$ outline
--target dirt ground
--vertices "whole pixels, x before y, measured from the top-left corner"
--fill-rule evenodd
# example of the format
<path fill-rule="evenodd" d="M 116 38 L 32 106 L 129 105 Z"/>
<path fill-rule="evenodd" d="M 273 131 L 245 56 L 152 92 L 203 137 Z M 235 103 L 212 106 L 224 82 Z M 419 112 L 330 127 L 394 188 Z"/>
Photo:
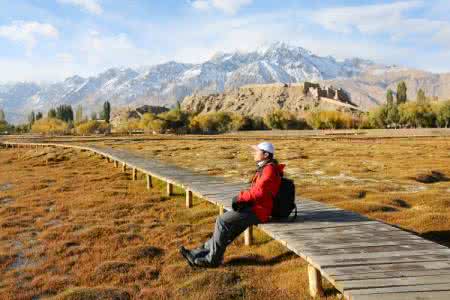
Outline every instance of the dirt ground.
<path fill-rule="evenodd" d="M 163 196 L 163 184 L 157 181 L 154 188 L 147 191 L 144 178 L 132 182 L 130 174 L 122 173 L 112 165 L 86 152 L 82 153 L 68 150 L 46 148 L 37 150 L 31 149 L 0 149 L 0 294 L 2 299 L 262 299 L 308 299 L 306 265 L 304 261 L 278 243 L 259 231 L 255 230 L 255 245 L 245 247 L 241 236 L 227 250 L 224 266 L 217 269 L 191 269 L 178 254 L 178 246 L 195 247 L 210 236 L 218 211 L 217 207 L 195 198 L 194 207 L 187 210 L 184 205 L 184 194 L 176 190 L 176 195 L 172 197 Z M 320 299 L 337 299 L 336 291 L 326 283 L 326 296 Z M 182 155 L 181 145 L 168 144 L 170 151 L 177 155 Z M 131 145 L 138 147 L 152 147 L 156 152 L 161 145 Z"/>

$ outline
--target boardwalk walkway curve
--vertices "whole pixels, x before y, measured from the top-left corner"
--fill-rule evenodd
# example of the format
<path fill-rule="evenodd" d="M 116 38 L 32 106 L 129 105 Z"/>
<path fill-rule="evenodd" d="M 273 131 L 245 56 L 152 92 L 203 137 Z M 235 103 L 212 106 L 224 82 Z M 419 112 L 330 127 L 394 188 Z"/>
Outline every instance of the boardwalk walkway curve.
<path fill-rule="evenodd" d="M 400 299 L 450 299 L 450 249 L 379 221 L 375 221 L 356 213 L 347 211 L 315 201 L 297 197 L 299 217 L 295 223 L 269 223 L 257 225 L 260 229 L 307 261 L 310 293 L 313 297 L 322 293 L 322 277 L 326 278 L 348 299 L 368 300 L 373 299 L 381 300 Z M 249 185 L 237 182 L 229 182 L 222 178 L 199 174 L 193 171 L 153 160 L 149 160 L 125 151 L 111 148 L 54 143 L 22 143 L 2 141 L 0 146 L 8 148 L 23 147 L 61 147 L 93 152 L 113 163 L 117 167 L 121 166 L 123 171 L 131 168 L 133 180 L 137 179 L 137 172 L 145 174 L 148 188 L 152 186 L 152 177 L 167 182 L 167 195 L 172 194 L 174 185 L 186 190 L 186 207 L 192 207 L 193 195 L 218 205 L 220 213 L 231 209 L 231 198 Z M 252 241 L 252 227 L 245 231 L 245 244 L 250 245 Z"/>

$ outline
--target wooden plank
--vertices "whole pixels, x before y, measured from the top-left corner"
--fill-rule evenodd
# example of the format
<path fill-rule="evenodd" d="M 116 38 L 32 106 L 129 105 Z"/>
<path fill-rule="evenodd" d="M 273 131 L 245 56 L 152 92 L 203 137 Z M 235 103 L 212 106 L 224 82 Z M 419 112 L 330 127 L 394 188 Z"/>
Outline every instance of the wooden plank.
<path fill-rule="evenodd" d="M 355 295 L 379 294 L 393 293 L 400 292 L 421 292 L 430 291 L 428 292 L 435 291 L 450 291 L 450 284 L 445 283 L 443 284 L 437 284 L 419 285 L 409 286 L 389 287 L 365 289 L 351 290 L 344 292 L 344 295 L 351 299 Z"/>
<path fill-rule="evenodd" d="M 375 253 L 371 253 L 351 254 L 344 254 L 337 256 L 333 254 L 329 255 L 323 255 L 315 256 L 315 259 L 322 261 L 326 261 L 330 259 L 343 260 L 341 261 L 364 259 L 381 258 L 386 256 L 386 254 L 382 252 Z M 446 248 L 447 249 L 425 250 L 407 250 L 388 252 L 389 257 L 399 257 L 407 255 L 415 255 L 413 256 L 422 255 L 446 255 L 450 256 L 450 249 Z"/>
<path fill-rule="evenodd" d="M 395 238 L 401 239 L 404 238 L 410 239 L 423 240 L 420 236 L 415 235 L 405 232 L 401 231 L 371 232 L 367 232 L 355 230 L 353 233 L 339 234 L 338 227 L 330 227 L 336 229 L 336 233 L 330 232 L 326 232 L 322 233 L 316 230 L 316 235 L 313 231 L 301 232 L 292 229 L 287 226 L 284 228 L 270 230 L 275 234 L 289 238 L 300 240 L 305 240 L 320 241 L 320 243 L 328 240 L 331 241 L 360 241 L 383 240 L 391 240 L 391 241 Z M 298 228 L 304 226 L 307 228 L 312 224 L 308 223 L 303 223 L 296 227 Z"/>
<path fill-rule="evenodd" d="M 387 242 L 389 243 L 393 243 L 389 237 L 374 237 L 372 240 L 363 238 L 353 238 L 349 237 L 333 238 L 328 239 L 322 238 L 315 240 L 310 237 L 302 240 L 301 237 L 281 234 L 275 234 L 274 236 L 279 239 L 289 243 L 293 246 L 305 249 L 330 252 L 334 249 L 348 249 L 349 253 L 354 253 L 354 251 L 359 251 L 365 247 L 370 251 L 373 247 L 377 247 L 376 243 L 382 244 Z M 417 238 L 405 236 L 397 236 L 393 235 L 392 238 L 396 238 L 396 241 L 400 243 L 402 242 L 406 245 L 413 245 L 430 246 L 433 244 L 428 244 Z M 446 248 L 442 246 L 434 247 L 432 249 L 442 250 Z M 322 249 L 321 244 L 330 244 L 326 248 Z M 351 248 L 358 248 L 360 249 L 351 250 Z M 369 240 L 372 242 L 365 242 Z M 415 245 L 414 242 L 418 242 Z"/>
<path fill-rule="evenodd" d="M 173 195 L 173 184 L 168 182 L 167 181 L 166 188 L 166 195 L 169 196 Z"/>
<path fill-rule="evenodd" d="M 322 271 L 326 273 L 331 276 L 336 276 L 354 274 L 364 274 L 384 272 L 396 272 L 415 271 L 438 270 L 445 270 L 450 268 L 450 260 L 441 260 L 432 262 L 428 261 L 422 262 L 418 261 L 408 262 L 401 262 L 381 264 L 356 266 L 323 267 L 321 267 Z"/>
<path fill-rule="evenodd" d="M 422 277 L 444 275 L 450 275 L 450 268 L 445 269 L 420 270 L 393 271 L 384 271 L 380 270 L 380 272 L 357 273 L 353 273 L 341 275 L 333 275 L 334 281 L 357 280 L 368 279 L 393 278 L 412 277 Z"/>
<path fill-rule="evenodd" d="M 371 224 L 375 224 L 378 222 L 374 221 L 366 221 L 360 222 L 356 221 L 350 222 L 344 222 L 340 223 L 332 222 L 313 222 L 305 223 L 299 220 L 298 220 L 291 223 L 288 222 L 284 223 L 280 223 L 287 226 L 293 226 L 291 227 L 294 231 L 296 228 L 311 229 L 315 229 L 332 228 L 346 226 L 355 226 Z M 264 228 L 266 228 L 266 224 L 263 224 Z M 268 232 L 271 231 L 269 228 Z"/>
<path fill-rule="evenodd" d="M 296 227 L 295 230 L 291 230 L 289 226 L 283 226 L 289 224 L 285 223 L 269 223 L 264 225 L 272 230 L 276 231 L 280 229 L 284 231 L 287 230 L 295 232 L 299 234 L 304 233 L 306 235 L 315 234 L 326 234 L 328 233 L 334 235 L 338 234 L 341 235 L 345 235 L 349 234 L 352 235 L 356 233 L 374 233 L 381 232 L 379 233 L 390 231 L 404 231 L 398 228 L 382 224 L 375 222 L 377 223 L 366 224 L 350 227 L 323 228 L 319 231 L 306 228 Z"/>
<path fill-rule="evenodd" d="M 188 190 L 186 190 L 186 206 L 187 208 L 191 208 L 193 203 L 193 196 L 192 191 Z"/>
<path fill-rule="evenodd" d="M 146 185 L 147 189 L 149 189 L 153 187 L 152 178 L 152 176 L 148 174 L 146 174 Z"/>
<path fill-rule="evenodd" d="M 244 241 L 246 246 L 249 246 L 253 244 L 253 226 L 249 226 L 244 232 Z"/>
<path fill-rule="evenodd" d="M 374 294 L 356 295 L 352 296 L 351 300 L 446 300 L 450 299 L 450 293 L 447 291 L 416 291 L 414 292 L 402 292 L 394 293 Z"/>
<path fill-rule="evenodd" d="M 431 250 L 435 249 L 434 245 L 384 245 L 372 246 L 362 245 L 358 247 L 347 247 L 345 244 L 340 246 L 336 249 L 320 249 L 320 246 L 314 247 L 308 247 L 308 243 L 304 243 L 301 247 L 301 251 L 305 251 L 305 253 L 314 253 L 314 255 L 321 255 L 332 254 L 336 255 L 347 254 L 372 253 L 382 252 L 387 254 L 388 256 L 389 252 L 407 250 Z M 300 242 L 299 244 L 298 240 L 295 244 L 289 243 L 294 247 L 299 247 Z"/>
<path fill-rule="evenodd" d="M 449 283 L 450 287 L 450 275 L 440 275 L 438 276 L 412 277 L 392 278 L 371 279 L 351 280 L 340 281 L 336 281 L 336 284 L 340 290 L 348 291 L 352 290 L 363 289 L 367 289 L 383 287 L 389 287 L 410 286 L 421 285 L 434 284 Z"/>
<path fill-rule="evenodd" d="M 319 259 L 308 253 L 304 253 L 304 255 L 307 255 L 315 264 L 320 265 L 321 268 L 331 267 L 354 266 L 377 264 L 402 263 L 400 262 L 424 262 L 443 261 L 450 260 L 450 255 L 435 254 L 417 255 L 413 254 L 402 256 L 392 256 L 391 254 L 387 254 L 383 257 L 369 258 L 365 258 L 345 259 L 347 260 L 339 259 L 331 259 L 325 260 Z"/>
<path fill-rule="evenodd" d="M 309 264 L 308 265 L 308 272 L 309 286 L 309 290 L 310 296 L 314 298 L 317 296 L 323 295 L 322 280 L 321 274 L 319 270 L 318 270 L 313 266 Z"/>

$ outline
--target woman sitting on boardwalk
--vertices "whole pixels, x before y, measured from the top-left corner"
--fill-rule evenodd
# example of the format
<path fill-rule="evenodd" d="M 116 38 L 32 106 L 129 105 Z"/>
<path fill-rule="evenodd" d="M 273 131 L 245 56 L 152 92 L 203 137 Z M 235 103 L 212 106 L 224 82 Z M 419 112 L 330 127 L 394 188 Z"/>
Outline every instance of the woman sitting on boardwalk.
<path fill-rule="evenodd" d="M 214 232 L 212 237 L 198 248 L 191 250 L 181 247 L 180 252 L 186 259 L 191 266 L 210 267 L 216 267 L 223 263 L 223 259 L 226 248 L 231 242 L 250 226 L 264 223 L 268 221 L 272 211 L 273 201 L 273 197 L 278 191 L 284 166 L 283 164 L 279 164 L 274 158 L 274 148 L 272 144 L 267 142 L 263 142 L 255 146 L 252 146 L 255 151 L 254 158 L 257 164 L 256 172 L 253 177 L 250 189 L 240 192 L 238 196 L 233 197 L 233 210 L 227 212 L 217 218 L 216 220 Z"/>

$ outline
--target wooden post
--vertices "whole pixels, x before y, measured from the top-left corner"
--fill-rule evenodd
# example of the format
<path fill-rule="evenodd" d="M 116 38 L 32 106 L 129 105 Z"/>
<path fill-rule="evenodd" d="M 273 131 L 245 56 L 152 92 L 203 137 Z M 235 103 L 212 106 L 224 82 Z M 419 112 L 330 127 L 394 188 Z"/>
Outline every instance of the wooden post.
<path fill-rule="evenodd" d="M 137 178 L 137 172 L 136 168 L 132 168 L 132 180 L 136 180 Z"/>
<path fill-rule="evenodd" d="M 167 183 L 167 196 L 171 196 L 173 193 L 173 184 L 172 184 L 168 182 Z"/>
<path fill-rule="evenodd" d="M 126 172 L 126 164 L 124 163 L 122 163 L 122 171 L 125 172 Z"/>
<path fill-rule="evenodd" d="M 151 175 L 147 174 L 146 173 L 147 188 L 148 189 L 152 188 L 153 186 L 152 182 L 152 178 Z"/>
<path fill-rule="evenodd" d="M 310 264 L 308 264 L 308 268 L 309 286 L 310 296 L 314 298 L 318 295 L 323 295 L 322 280 L 321 274 L 319 270 L 318 270 Z"/>
<path fill-rule="evenodd" d="M 224 213 L 224 207 L 225 206 L 221 205 L 219 207 L 219 215 L 223 215 Z"/>
<path fill-rule="evenodd" d="M 193 195 L 192 191 L 188 190 L 186 190 L 186 206 L 187 208 L 191 208 L 192 206 L 193 199 Z"/>
<path fill-rule="evenodd" d="M 118 163 L 115 159 L 114 164 L 114 165 L 117 169 L 118 166 Z"/>
<path fill-rule="evenodd" d="M 244 237 L 245 245 L 248 246 L 252 245 L 253 241 L 253 226 L 249 226 L 245 231 L 244 233 Z"/>

